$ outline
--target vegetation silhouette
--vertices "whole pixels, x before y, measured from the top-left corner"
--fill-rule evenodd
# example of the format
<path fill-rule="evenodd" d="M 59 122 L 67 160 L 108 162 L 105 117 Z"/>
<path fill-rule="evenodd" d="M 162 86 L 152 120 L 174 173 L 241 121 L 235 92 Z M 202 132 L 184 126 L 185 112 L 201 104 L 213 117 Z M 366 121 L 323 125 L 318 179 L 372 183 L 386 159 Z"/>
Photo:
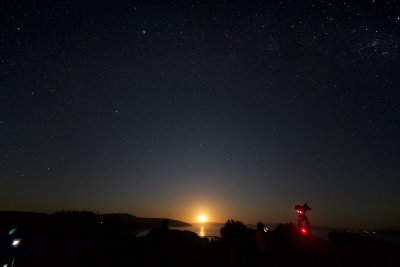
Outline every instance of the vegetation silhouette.
<path fill-rule="evenodd" d="M 400 250 L 398 246 L 378 241 L 373 238 L 356 234 L 331 232 L 327 241 L 313 236 L 302 234 L 294 223 L 280 224 L 274 230 L 264 231 L 263 223 L 259 222 L 257 230 L 251 229 L 239 221 L 228 220 L 220 230 L 221 238 L 210 240 L 203 238 L 192 232 L 170 229 L 169 225 L 184 224 L 173 220 L 140 218 L 125 214 L 110 215 L 98 214 L 88 211 L 63 211 L 53 214 L 48 214 L 17 212 L 0 212 L 0 229 L 2 234 L 17 226 L 19 236 L 23 241 L 18 250 L 13 251 L 16 260 L 14 266 L 400 266 L 399 256 Z M 137 237 L 135 233 L 144 227 L 147 220 L 151 229 L 146 236 Z M 128 229 L 130 224 L 139 229 Z"/>

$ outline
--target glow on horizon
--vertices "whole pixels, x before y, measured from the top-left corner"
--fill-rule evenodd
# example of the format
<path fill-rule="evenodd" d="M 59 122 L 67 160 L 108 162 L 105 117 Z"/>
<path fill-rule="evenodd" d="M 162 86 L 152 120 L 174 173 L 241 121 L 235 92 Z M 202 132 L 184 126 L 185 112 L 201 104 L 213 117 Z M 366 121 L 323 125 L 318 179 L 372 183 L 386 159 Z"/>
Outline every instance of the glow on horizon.
<path fill-rule="evenodd" d="M 202 214 L 198 216 L 198 221 L 201 222 L 206 222 L 207 221 L 207 217 L 204 215 Z"/>

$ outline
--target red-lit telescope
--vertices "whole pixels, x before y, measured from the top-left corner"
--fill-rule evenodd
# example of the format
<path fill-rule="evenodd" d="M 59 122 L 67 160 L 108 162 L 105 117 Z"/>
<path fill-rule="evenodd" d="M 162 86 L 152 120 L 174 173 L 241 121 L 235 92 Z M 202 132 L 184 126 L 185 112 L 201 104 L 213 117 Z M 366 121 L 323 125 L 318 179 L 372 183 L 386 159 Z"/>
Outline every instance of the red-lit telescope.
<path fill-rule="evenodd" d="M 309 234 L 307 233 L 311 230 L 310 229 L 309 227 L 310 223 L 306 214 L 306 212 L 311 210 L 307 203 L 304 203 L 304 205 L 296 205 L 295 208 L 298 213 L 299 218 L 298 216 L 297 224 L 298 228 L 302 234 Z M 303 223 L 304 221 L 306 226 L 303 225 Z"/>

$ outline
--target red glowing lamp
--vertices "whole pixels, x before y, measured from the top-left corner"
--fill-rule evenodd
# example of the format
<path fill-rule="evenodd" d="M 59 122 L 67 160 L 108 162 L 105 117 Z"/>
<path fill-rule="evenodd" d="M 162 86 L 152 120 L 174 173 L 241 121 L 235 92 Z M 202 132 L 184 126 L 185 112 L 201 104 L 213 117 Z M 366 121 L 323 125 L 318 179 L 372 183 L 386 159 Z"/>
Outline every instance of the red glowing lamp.
<path fill-rule="evenodd" d="M 307 234 L 307 230 L 305 228 L 301 228 L 300 230 L 303 234 Z"/>

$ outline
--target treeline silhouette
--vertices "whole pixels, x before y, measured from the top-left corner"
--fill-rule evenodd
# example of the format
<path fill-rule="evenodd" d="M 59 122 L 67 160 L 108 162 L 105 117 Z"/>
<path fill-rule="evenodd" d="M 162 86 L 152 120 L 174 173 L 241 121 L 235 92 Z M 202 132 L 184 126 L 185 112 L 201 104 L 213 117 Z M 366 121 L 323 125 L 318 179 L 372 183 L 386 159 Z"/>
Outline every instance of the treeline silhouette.
<path fill-rule="evenodd" d="M 151 230 L 147 236 L 136 237 L 137 230 L 126 231 L 130 221 L 135 229 L 135 220 L 145 224 L 146 219 L 124 214 L 110 215 L 106 216 L 89 211 L 60 211 L 52 214 L 10 212 L 0 212 L 0 229 L 3 233 L 16 226 L 19 236 L 23 241 L 16 253 L 15 266 L 400 266 L 399 247 L 355 234 L 331 232 L 327 241 L 312 236 L 301 234 L 294 224 L 280 224 L 272 231 L 265 232 L 260 222 L 257 230 L 249 229 L 241 221 L 228 220 L 220 230 L 220 238 L 209 240 L 189 231 L 172 230 L 168 227 L 175 225 L 178 221 L 159 219 L 149 219 Z M 141 230 L 146 226 L 139 224 Z"/>

